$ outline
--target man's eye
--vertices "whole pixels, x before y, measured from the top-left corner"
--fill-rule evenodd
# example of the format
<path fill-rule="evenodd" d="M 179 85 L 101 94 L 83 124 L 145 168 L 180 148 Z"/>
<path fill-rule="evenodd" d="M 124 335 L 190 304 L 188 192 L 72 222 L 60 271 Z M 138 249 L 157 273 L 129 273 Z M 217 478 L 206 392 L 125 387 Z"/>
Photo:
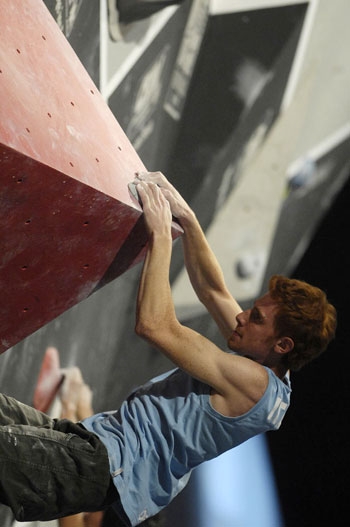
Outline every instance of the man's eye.
<path fill-rule="evenodd" d="M 260 313 L 256 310 L 253 309 L 251 312 L 251 316 L 250 317 L 253 322 L 257 322 L 256 323 L 261 321 Z"/>

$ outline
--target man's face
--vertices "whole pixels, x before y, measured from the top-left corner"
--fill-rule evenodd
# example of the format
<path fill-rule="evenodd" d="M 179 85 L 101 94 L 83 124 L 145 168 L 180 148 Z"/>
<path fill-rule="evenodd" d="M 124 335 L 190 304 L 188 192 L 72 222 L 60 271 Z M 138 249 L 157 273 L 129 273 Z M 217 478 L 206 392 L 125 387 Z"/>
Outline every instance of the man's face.
<path fill-rule="evenodd" d="M 241 355 L 252 359 L 262 364 L 267 364 L 269 356 L 272 351 L 275 344 L 278 340 L 274 326 L 275 315 L 277 310 L 277 305 L 272 299 L 269 293 L 256 300 L 252 308 L 238 314 L 236 318 L 237 322 L 237 326 L 228 339 L 228 347 Z"/>

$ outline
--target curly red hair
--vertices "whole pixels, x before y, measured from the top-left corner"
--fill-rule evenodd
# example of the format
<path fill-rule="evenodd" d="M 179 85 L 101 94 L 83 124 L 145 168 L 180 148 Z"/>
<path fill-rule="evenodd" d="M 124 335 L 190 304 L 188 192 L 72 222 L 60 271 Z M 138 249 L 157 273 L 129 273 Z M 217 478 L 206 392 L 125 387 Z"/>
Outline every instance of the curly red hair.
<path fill-rule="evenodd" d="M 337 324 L 337 315 L 335 307 L 329 303 L 324 291 L 303 281 L 284 277 L 279 275 L 273 275 L 269 282 L 269 289 L 271 296 L 279 305 L 275 320 L 275 328 L 280 336 L 290 336 L 294 342 L 294 349 L 285 355 L 285 363 L 289 370 L 296 371 L 325 351 L 330 341 L 334 338 Z"/>

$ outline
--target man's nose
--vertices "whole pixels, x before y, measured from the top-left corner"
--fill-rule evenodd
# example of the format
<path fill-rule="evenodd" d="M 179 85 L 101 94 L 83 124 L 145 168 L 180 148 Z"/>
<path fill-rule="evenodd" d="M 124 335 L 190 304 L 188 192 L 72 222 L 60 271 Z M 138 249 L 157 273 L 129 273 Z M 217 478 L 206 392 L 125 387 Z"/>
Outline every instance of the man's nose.
<path fill-rule="evenodd" d="M 239 325 L 243 325 L 244 321 L 244 312 L 239 313 L 236 317 L 236 320 Z"/>

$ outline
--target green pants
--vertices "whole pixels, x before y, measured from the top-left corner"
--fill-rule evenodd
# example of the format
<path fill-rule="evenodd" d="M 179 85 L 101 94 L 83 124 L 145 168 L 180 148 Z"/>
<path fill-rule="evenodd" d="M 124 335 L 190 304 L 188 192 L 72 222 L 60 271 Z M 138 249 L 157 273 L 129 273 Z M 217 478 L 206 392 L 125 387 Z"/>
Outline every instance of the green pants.
<path fill-rule="evenodd" d="M 0 502 L 9 506 L 18 521 L 48 520 L 82 512 L 103 510 L 120 498 L 110 476 L 107 452 L 102 442 L 93 434 L 87 431 L 82 425 L 66 420 L 53 419 L 46 415 L 7 396 L 0 394 Z"/>

